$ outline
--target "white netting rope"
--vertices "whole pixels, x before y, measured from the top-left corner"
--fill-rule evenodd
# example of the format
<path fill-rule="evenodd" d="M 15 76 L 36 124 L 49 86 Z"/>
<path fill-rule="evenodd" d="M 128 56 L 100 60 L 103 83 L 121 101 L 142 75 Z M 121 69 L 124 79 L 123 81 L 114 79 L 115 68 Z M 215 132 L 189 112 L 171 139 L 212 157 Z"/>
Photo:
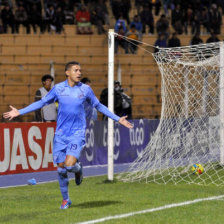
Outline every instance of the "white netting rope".
<path fill-rule="evenodd" d="M 119 175 L 118 178 L 124 181 L 139 181 L 143 180 L 147 182 L 166 183 L 172 182 L 173 183 L 185 182 L 190 183 L 224 185 L 224 172 L 220 163 L 220 158 L 222 154 L 220 144 L 220 64 L 220 49 L 221 43 L 211 43 L 198 45 L 174 48 L 161 48 L 158 52 L 153 55 L 159 67 L 162 77 L 162 82 L 161 86 L 162 92 L 162 100 L 161 119 L 157 129 L 153 135 L 150 141 L 142 153 L 130 166 L 127 172 Z M 191 168 L 194 163 L 198 163 L 203 165 L 205 172 L 200 175 L 192 175 Z"/>

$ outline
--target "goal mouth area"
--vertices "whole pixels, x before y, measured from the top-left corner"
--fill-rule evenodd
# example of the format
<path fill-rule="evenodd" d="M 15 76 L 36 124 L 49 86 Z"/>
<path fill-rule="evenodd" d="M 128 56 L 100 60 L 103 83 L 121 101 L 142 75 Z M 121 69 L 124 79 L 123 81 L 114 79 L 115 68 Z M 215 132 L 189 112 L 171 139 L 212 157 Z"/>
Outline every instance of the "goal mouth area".
<path fill-rule="evenodd" d="M 123 182 L 136 182 L 145 183 L 168 184 L 192 184 L 208 186 L 209 185 L 220 186 L 224 186 L 224 166 L 220 166 L 218 162 L 211 163 L 213 164 L 208 163 L 203 165 L 204 170 L 202 174 L 197 174 L 192 171 L 193 164 L 191 165 L 175 168 L 164 169 L 158 170 L 151 170 L 150 174 L 148 170 L 142 171 L 130 171 L 121 173 L 116 175 L 116 179 Z M 215 166 L 215 172 L 213 171 Z"/>
<path fill-rule="evenodd" d="M 174 48 L 158 48 L 158 52 L 153 54 L 154 58 L 158 65 L 161 75 L 161 95 L 162 99 L 161 118 L 160 123 L 141 156 L 137 158 L 129 168 L 126 174 L 118 176 L 119 179 L 125 181 L 140 181 L 162 183 L 192 183 L 206 185 L 214 184 L 224 186 L 224 173 L 222 167 L 224 164 L 224 42 L 217 42 L 215 43 L 203 44 L 198 45 Z M 204 168 L 204 172 L 200 175 L 193 175 L 191 169 L 192 165 L 200 163 Z"/>

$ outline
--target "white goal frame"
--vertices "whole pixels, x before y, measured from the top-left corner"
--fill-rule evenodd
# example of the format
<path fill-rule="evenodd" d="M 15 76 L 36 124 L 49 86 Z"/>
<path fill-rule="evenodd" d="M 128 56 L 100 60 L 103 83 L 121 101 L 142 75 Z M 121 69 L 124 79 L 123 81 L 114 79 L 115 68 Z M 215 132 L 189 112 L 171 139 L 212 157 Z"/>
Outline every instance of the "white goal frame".
<path fill-rule="evenodd" d="M 216 103 L 219 107 L 219 113 L 217 114 L 219 118 L 219 126 L 220 126 L 218 134 L 219 138 L 220 138 L 219 143 L 220 157 L 217 162 L 222 166 L 224 166 L 224 42 L 219 42 L 216 49 L 219 49 L 219 57 L 212 59 L 215 60 L 219 60 L 219 82 L 217 91 L 219 92 L 219 101 Z M 113 111 L 113 100 L 114 95 L 113 91 L 114 85 L 114 36 L 119 35 L 115 33 L 113 29 L 110 29 L 108 37 L 108 106 L 111 111 Z M 113 166 L 113 130 L 113 122 L 110 118 L 108 121 L 108 179 L 113 180 L 114 173 Z M 189 82 L 185 76 L 183 85 L 185 86 L 184 98 L 185 104 L 185 109 L 188 108 L 189 100 L 188 92 L 188 88 Z M 204 80 L 205 84 L 202 94 L 204 100 L 206 100 L 207 91 L 206 82 L 206 76 Z M 206 101 L 202 101 L 202 109 L 206 111 Z M 203 47 L 207 49 L 206 43 L 202 45 L 198 45 L 199 48 Z M 193 66 L 192 62 L 188 61 L 190 62 L 186 62 L 186 65 Z M 188 118 L 188 109 L 185 112 L 185 117 Z M 205 61 L 198 65 L 203 67 L 203 63 L 207 63 L 205 59 Z M 185 46 L 186 48 L 191 49 L 191 46 Z M 154 56 L 156 56 L 152 52 L 148 52 Z M 126 40 L 128 38 L 122 37 Z M 211 47 L 209 44 L 208 48 Z M 196 45 L 192 47 L 197 47 Z M 159 68 L 161 66 L 158 64 Z M 143 45 L 146 43 L 142 43 Z M 155 46 L 150 46 L 153 47 Z"/>
<path fill-rule="evenodd" d="M 220 165 L 224 166 L 224 43 L 222 42 L 220 42 L 220 83 L 219 89 L 220 93 L 220 103 L 219 101 L 220 107 Z"/>
<path fill-rule="evenodd" d="M 114 30 L 112 29 L 110 29 L 108 35 L 108 109 L 112 112 L 114 112 Z M 108 165 L 108 179 L 109 181 L 113 181 L 114 177 L 114 122 L 112 119 L 108 118 Z"/>

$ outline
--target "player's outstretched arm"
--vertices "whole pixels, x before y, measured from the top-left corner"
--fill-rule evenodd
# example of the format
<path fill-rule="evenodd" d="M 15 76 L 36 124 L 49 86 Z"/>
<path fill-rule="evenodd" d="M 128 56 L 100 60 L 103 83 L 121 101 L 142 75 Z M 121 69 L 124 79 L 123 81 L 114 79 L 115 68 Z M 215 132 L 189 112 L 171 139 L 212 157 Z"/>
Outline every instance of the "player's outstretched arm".
<path fill-rule="evenodd" d="M 118 122 L 122 125 L 128 128 L 133 128 L 133 124 L 132 124 L 126 120 L 127 116 L 125 116 L 119 117 L 108 110 L 108 108 L 103 105 L 104 104 L 99 103 L 96 105 L 96 109 L 108 117 Z"/>
<path fill-rule="evenodd" d="M 128 121 L 126 120 L 127 116 L 123 116 L 119 119 L 119 123 L 124 126 L 128 128 L 133 128 L 133 124 L 132 124 Z"/>
<path fill-rule="evenodd" d="M 6 119 L 12 120 L 13 118 L 19 116 L 20 114 L 18 110 L 14 107 L 10 105 L 11 111 L 3 113 L 3 117 Z"/>

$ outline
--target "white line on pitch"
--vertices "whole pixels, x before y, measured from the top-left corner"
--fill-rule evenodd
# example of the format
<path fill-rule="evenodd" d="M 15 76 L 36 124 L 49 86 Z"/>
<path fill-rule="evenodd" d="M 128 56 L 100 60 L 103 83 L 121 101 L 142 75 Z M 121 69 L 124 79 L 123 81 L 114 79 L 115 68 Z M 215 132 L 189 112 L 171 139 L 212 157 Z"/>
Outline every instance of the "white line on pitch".
<path fill-rule="evenodd" d="M 170 208 L 178 207 L 193 204 L 198 203 L 203 201 L 218 200 L 224 198 L 224 195 L 219 195 L 221 196 L 216 196 L 205 198 L 201 198 L 189 201 L 182 202 L 180 203 L 176 203 L 165 205 L 160 207 L 143 210 L 139 211 L 122 214 L 119 215 L 109 216 L 103 218 L 87 221 L 76 223 L 77 224 L 91 224 L 98 223 L 114 219 L 118 219 L 125 218 L 131 216 L 135 216 L 133 215 L 148 213 L 164 210 Z"/>

